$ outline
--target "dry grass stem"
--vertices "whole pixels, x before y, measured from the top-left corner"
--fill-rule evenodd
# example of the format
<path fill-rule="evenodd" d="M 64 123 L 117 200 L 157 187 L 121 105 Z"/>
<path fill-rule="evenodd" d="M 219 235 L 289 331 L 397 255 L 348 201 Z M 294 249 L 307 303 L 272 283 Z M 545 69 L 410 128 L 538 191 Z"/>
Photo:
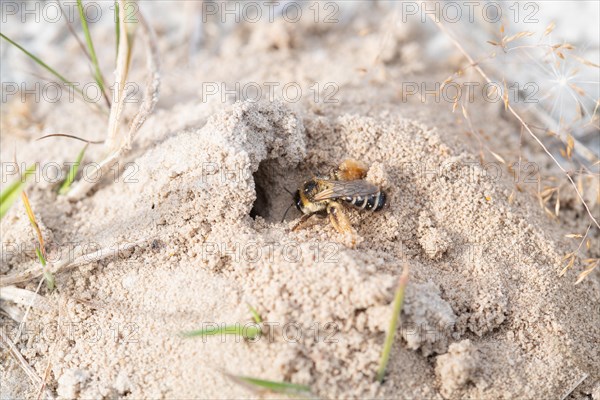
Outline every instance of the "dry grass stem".
<path fill-rule="evenodd" d="M 10 354 L 17 362 L 21 367 L 32 383 L 34 385 L 38 386 L 42 384 L 42 380 L 24 358 L 12 340 L 6 336 L 5 330 L 0 330 L 0 339 L 3 346 L 8 349 Z"/>
<path fill-rule="evenodd" d="M 564 174 L 570 182 L 583 205 L 588 215 L 595 225 L 600 229 L 600 225 L 592 213 L 587 203 L 578 189 L 576 184 L 570 175 L 547 148 L 537 135 L 533 132 L 529 126 L 515 110 L 510 103 L 506 103 L 507 110 L 514 116 L 529 135 L 533 138 Z M 483 78 L 488 84 L 492 84 L 494 82 L 481 67 L 470 55 L 461 44 L 443 25 L 440 21 L 428 14 L 428 16 L 436 25 L 449 39 L 454 45 L 463 55 L 468 60 L 471 65 Z"/>
<path fill-rule="evenodd" d="M 16 304 L 3 303 L 0 309 L 3 313 L 11 319 L 18 323 L 19 323 L 23 320 L 24 316 L 24 311 L 20 308 L 15 305 Z"/>
<path fill-rule="evenodd" d="M 148 242 L 147 238 L 135 242 L 126 244 L 116 249 L 112 248 L 106 248 L 87 254 L 81 256 L 71 261 L 64 261 L 53 264 L 47 264 L 47 269 L 53 274 L 59 273 L 65 270 L 78 267 L 102 260 L 108 257 L 114 256 L 118 256 L 119 252 L 127 251 L 144 244 Z M 8 275 L 0 276 L 0 287 L 4 288 L 4 287 L 30 281 L 43 275 L 43 271 L 38 267 L 34 267 L 25 271 L 18 273 Z"/>
<path fill-rule="evenodd" d="M 137 13 L 137 17 L 140 23 L 142 34 L 146 42 L 146 52 L 148 75 L 145 93 L 140 109 L 134 118 L 125 137 L 119 140 L 118 130 L 122 108 L 124 103 L 123 90 L 125 83 L 126 70 L 128 66 L 127 55 L 129 48 L 127 37 L 127 31 L 124 25 L 120 28 L 119 53 L 117 64 L 117 74 L 118 90 L 111 111 L 107 138 L 104 144 L 109 152 L 107 157 L 99 163 L 99 170 L 103 173 L 110 169 L 130 148 L 133 139 L 147 118 L 152 112 L 158 100 L 160 82 L 158 46 L 154 32 L 141 13 Z M 95 181 L 80 180 L 67 195 L 70 200 L 77 200 L 81 198 L 95 185 Z M 121 20 L 125 18 L 124 1 L 122 0 L 119 10 Z"/>
<path fill-rule="evenodd" d="M 26 322 L 35 299 L 36 298 L 32 297 L 30 303 L 29 303 L 25 312 L 22 320 L 19 324 L 19 326 L 16 336 L 15 334 L 15 339 L 19 338 L 21 336 L 22 330 Z M 34 295 L 38 295 L 39 291 L 41 288 L 43 281 L 44 283 L 44 278 L 41 278 L 39 282 Z"/>
<path fill-rule="evenodd" d="M 564 395 L 559 398 L 562 400 L 564 400 L 572 394 L 575 390 L 578 387 L 586 380 L 589 375 L 586 373 L 584 373 L 573 385 L 570 389 L 566 391 Z"/>
<path fill-rule="evenodd" d="M 576 154 L 588 163 L 588 167 L 599 161 L 598 160 L 598 155 L 595 153 L 582 143 L 578 139 L 571 136 L 573 143 L 573 150 L 575 154 Z M 543 109 L 537 108 L 533 108 L 528 112 L 531 112 L 535 118 L 536 118 L 546 125 L 550 126 L 553 122 L 552 118 Z M 563 137 L 557 134 L 558 139 L 566 146 L 568 146 L 568 142 L 567 137 Z"/>
<path fill-rule="evenodd" d="M 107 150 L 110 154 L 118 148 L 118 136 L 121 114 L 125 103 L 124 99 L 125 88 L 128 71 L 128 66 L 129 42 L 127 39 L 127 19 L 125 9 L 126 0 L 119 0 L 119 18 L 121 28 L 119 34 L 119 41 L 118 54 L 116 62 L 115 79 L 116 89 L 113 97 L 109 115 L 108 128 L 105 144 Z"/>
<path fill-rule="evenodd" d="M 36 293 L 29 290 L 18 288 L 14 286 L 9 286 L 7 287 L 3 287 L 0 293 L 0 300 L 12 302 L 16 304 L 25 305 L 30 305 L 35 308 L 45 311 L 49 311 L 51 307 L 46 298 Z"/>

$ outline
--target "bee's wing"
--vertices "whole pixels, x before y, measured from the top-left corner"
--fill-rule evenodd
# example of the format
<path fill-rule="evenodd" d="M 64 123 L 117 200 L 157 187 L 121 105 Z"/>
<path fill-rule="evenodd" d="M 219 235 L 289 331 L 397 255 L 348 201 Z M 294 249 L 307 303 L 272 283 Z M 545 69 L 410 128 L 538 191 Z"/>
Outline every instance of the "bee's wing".
<path fill-rule="evenodd" d="M 323 180 L 322 183 L 325 189 L 316 194 L 314 198 L 315 201 L 321 201 L 329 199 L 345 197 L 356 197 L 360 196 L 364 197 L 376 194 L 381 190 L 378 187 L 364 180 L 339 181 L 331 180 Z"/>

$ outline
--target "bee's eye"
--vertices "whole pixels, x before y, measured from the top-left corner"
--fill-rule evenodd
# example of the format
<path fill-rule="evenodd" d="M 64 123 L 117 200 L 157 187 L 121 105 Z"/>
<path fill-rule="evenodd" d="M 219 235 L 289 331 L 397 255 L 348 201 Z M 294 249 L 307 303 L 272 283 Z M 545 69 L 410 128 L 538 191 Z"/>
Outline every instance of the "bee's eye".
<path fill-rule="evenodd" d="M 302 211 L 302 201 L 300 196 L 300 192 L 298 191 L 296 191 L 294 197 L 294 201 L 296 206 L 299 211 Z"/>
<path fill-rule="evenodd" d="M 317 184 L 313 181 L 310 181 L 306 183 L 303 190 L 304 194 L 309 194 L 315 189 L 316 185 Z"/>

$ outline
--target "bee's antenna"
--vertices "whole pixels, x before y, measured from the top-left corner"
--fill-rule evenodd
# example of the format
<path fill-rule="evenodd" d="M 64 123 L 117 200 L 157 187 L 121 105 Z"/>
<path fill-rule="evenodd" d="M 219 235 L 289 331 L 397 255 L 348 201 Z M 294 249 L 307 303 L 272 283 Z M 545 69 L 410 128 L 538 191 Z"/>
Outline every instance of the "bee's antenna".
<path fill-rule="evenodd" d="M 292 196 L 293 199 L 294 197 L 294 193 L 293 193 L 288 189 L 285 187 L 283 187 L 284 190 Z"/>
<path fill-rule="evenodd" d="M 295 201 L 293 201 L 291 205 L 287 207 L 286 211 L 285 211 L 281 221 L 283 223 L 287 214 L 290 209 L 291 208 L 295 205 Z M 285 187 L 283 185 L 282 187 L 292 198 L 293 199 L 295 198 L 295 194 Z"/>
<path fill-rule="evenodd" d="M 281 221 L 283 223 L 288 212 L 291 207 L 295 205 L 294 204 L 295 203 L 290 204 L 284 213 L 284 214 Z"/>

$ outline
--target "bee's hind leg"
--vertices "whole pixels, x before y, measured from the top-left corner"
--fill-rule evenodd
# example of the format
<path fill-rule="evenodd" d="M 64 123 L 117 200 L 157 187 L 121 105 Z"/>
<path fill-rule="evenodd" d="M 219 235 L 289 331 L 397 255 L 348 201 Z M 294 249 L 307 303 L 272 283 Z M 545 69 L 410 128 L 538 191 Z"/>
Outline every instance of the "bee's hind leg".
<path fill-rule="evenodd" d="M 352 226 L 349 219 L 344 210 L 344 208 L 340 203 L 330 202 L 327 208 L 327 212 L 331 223 L 338 233 L 350 238 L 350 247 L 354 247 L 356 243 L 357 236 L 356 232 Z"/>

